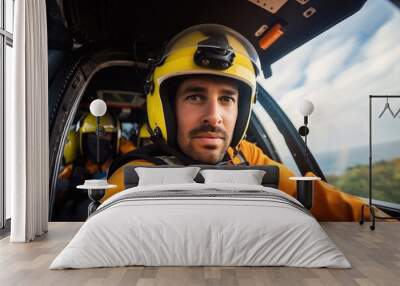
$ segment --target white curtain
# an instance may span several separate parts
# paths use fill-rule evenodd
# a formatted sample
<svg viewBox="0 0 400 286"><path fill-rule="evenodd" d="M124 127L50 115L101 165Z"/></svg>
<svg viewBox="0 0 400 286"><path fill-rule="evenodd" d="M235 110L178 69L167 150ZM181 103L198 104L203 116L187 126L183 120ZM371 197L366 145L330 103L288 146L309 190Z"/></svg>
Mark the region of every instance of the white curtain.
<svg viewBox="0 0 400 286"><path fill-rule="evenodd" d="M6 116L5 120L6 126L6 188L11 189L11 233L10 242L28 242L48 231L49 160L48 129L48 92L47 37L45 0L19 0L15 2L14 35L14 51L13 93L6 98Z"/></svg>

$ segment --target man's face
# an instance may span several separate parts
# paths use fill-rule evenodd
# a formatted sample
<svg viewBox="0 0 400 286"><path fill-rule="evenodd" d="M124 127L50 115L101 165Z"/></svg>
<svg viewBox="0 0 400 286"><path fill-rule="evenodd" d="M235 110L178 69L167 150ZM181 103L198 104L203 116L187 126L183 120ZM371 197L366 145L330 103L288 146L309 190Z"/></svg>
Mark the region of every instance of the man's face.
<svg viewBox="0 0 400 286"><path fill-rule="evenodd" d="M221 78L213 78L196 77L184 80L178 87L175 103L177 125L177 138L178 144L182 151L191 158L205 163L214 164L222 160L231 141L238 113L238 86L234 80Z"/></svg>

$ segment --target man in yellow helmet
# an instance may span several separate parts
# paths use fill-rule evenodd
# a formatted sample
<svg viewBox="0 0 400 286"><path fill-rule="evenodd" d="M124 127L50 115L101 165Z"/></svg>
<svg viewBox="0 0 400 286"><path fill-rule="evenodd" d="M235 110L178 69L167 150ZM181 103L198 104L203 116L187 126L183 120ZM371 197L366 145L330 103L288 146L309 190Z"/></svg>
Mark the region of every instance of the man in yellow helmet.
<svg viewBox="0 0 400 286"><path fill-rule="evenodd" d="M123 189L123 166L127 164L132 165L148 165L171 164L185 165L192 164L222 164L277 165L280 170L279 189L293 196L297 195L295 182L288 179L295 174L284 165L272 160L254 144L244 140L256 94L256 77L262 73L257 53L252 45L242 36L235 31L220 25L199 25L185 30L172 39L161 58L155 66L146 83L148 124L154 144L131 153L113 163L109 171L109 183L118 185L117 189L107 191L104 199ZM325 182L317 182L312 213L320 220L358 220L363 202L358 198L341 192Z"/></svg>
<svg viewBox="0 0 400 286"><path fill-rule="evenodd" d="M63 196L62 202L74 210L65 210L65 213L74 213L70 216L82 217L82 212L85 216L87 212L88 195L83 191L79 191L75 189L77 185L83 184L86 179L103 179L107 176L107 171L112 161L117 155L127 153L134 150L135 146L129 141L121 137L121 130L119 121L107 112L104 116L100 117L99 148L99 157L97 157L97 151L96 118L91 114L87 112L78 123L77 130L70 130L67 136L67 141L64 147L64 157L62 169L58 176L57 187L57 196ZM64 209L66 206L56 206ZM76 205L82 205L82 207Z"/></svg>
<svg viewBox="0 0 400 286"><path fill-rule="evenodd" d="M100 118L99 147L99 156L97 159L97 146L96 123L96 119L92 114L88 113L83 116L77 128L79 132L70 131L67 137L67 141L64 148L64 172L70 173L68 170L73 163L81 164L84 165L87 172L87 177L96 178L103 178L106 176L106 172L113 158L114 158L122 151L123 154L134 150L133 144L121 137L120 123L111 114L107 113ZM63 171L59 176L63 177Z"/></svg>

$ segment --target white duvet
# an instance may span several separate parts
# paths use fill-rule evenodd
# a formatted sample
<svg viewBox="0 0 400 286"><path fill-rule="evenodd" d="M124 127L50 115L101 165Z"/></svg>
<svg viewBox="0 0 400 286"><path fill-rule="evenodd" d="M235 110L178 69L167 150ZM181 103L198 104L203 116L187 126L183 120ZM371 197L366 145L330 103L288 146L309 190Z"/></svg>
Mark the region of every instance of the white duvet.
<svg viewBox="0 0 400 286"><path fill-rule="evenodd" d="M87 220L72 240L50 265L50 269L106 267L135 265L158 266L275 266L350 268L350 264L341 252L330 239L315 219L292 197L276 189L253 185L211 184L194 184L189 184L137 187L128 189L110 198L101 205L96 213Z"/></svg>

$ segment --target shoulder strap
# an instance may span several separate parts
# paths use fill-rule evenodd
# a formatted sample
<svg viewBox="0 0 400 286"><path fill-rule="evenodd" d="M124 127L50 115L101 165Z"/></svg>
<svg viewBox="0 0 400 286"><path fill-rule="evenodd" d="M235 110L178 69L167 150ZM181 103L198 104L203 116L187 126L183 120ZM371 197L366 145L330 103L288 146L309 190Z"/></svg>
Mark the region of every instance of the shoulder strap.
<svg viewBox="0 0 400 286"><path fill-rule="evenodd" d="M167 165L182 165L182 162L178 160L179 159L173 156L157 156L159 157L155 157L157 158L164 161Z"/></svg>
<svg viewBox="0 0 400 286"><path fill-rule="evenodd" d="M239 165L249 165L248 161L245 158L244 154L239 150L236 156L240 159L240 163L236 164Z"/></svg>
<svg viewBox="0 0 400 286"><path fill-rule="evenodd" d="M117 170L124 165L132 161L139 160L143 160L152 163L156 165L168 165L168 162L166 162L162 159L153 154L155 150L152 149L154 148L140 148L119 156L112 162L108 170L107 174L107 178L111 178L109 177Z"/></svg>
<svg viewBox="0 0 400 286"><path fill-rule="evenodd" d="M218 165L232 165L249 166L249 163L243 153L240 149L233 149L233 151L232 158L228 153L228 151L225 155L223 161L217 164ZM234 163L234 159L239 159L239 161L238 163Z"/></svg>
<svg viewBox="0 0 400 286"><path fill-rule="evenodd" d="M132 151L125 154L121 155L113 161L108 170L107 177L108 178L117 170L124 165L132 161L139 160L143 160L152 163L156 165L179 165L202 164L195 161L191 161L179 153L168 146L153 144ZM239 150L234 156L238 156L240 163L234 165L249 165L243 153ZM226 154L225 155L224 160L216 165L223 165L227 164L233 160ZM171 154L173 156L164 156L167 154Z"/></svg>

